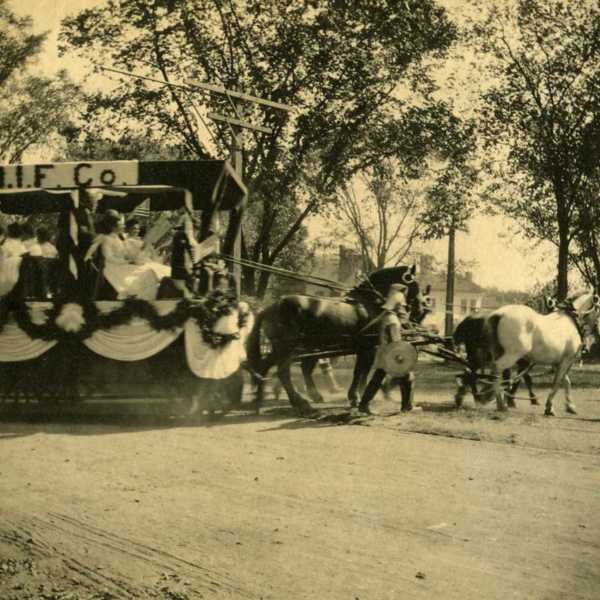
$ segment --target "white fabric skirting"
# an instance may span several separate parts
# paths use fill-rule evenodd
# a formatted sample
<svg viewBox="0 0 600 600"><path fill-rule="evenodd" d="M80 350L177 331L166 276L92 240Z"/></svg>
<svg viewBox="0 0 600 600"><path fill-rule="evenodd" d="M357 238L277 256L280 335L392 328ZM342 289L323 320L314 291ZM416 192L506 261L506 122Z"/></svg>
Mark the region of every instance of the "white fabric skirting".
<svg viewBox="0 0 600 600"><path fill-rule="evenodd" d="M204 341L199 327L193 319L189 319L183 327L175 330L155 331L145 319L134 318L130 323L107 330L98 330L81 343L100 356L114 360L130 362L147 359L161 351L171 344L185 331L185 349L188 366L196 377L211 379L224 379L237 371L246 357L245 342L254 322L253 314L249 313L245 327L241 329L239 339L234 339L222 348L214 349ZM7 322L0 334L0 362L19 362L37 358L56 345L58 341L33 340L13 322ZM31 320L37 323L44 323L44 312L49 306L46 302L34 305L29 304ZM157 310L163 315L172 311L176 307L177 301L163 301L154 303ZM97 306L101 312L107 313L121 306L120 302L98 302ZM237 311L216 324L215 331L224 324L237 328Z"/></svg>
<svg viewBox="0 0 600 600"><path fill-rule="evenodd" d="M109 330L99 330L83 341L88 348L101 356L115 360L130 362L147 359L163 350L173 342L181 333L181 329L161 331L156 331L151 328L147 321L139 319L133 319L129 324L113 328Z"/></svg>
<svg viewBox="0 0 600 600"><path fill-rule="evenodd" d="M254 320L253 315L249 314L245 327L240 330L240 338L232 340L223 348L215 349L205 342L197 325L193 320L188 320L185 325L185 343L188 365L193 374L200 378L213 379L223 379L235 373L246 358L246 351L245 347L246 339L253 326Z"/></svg>
<svg viewBox="0 0 600 600"><path fill-rule="evenodd" d="M18 362L30 360L37 358L49 350L56 345L57 341L33 340L14 323L7 323L0 334L0 362Z"/></svg>

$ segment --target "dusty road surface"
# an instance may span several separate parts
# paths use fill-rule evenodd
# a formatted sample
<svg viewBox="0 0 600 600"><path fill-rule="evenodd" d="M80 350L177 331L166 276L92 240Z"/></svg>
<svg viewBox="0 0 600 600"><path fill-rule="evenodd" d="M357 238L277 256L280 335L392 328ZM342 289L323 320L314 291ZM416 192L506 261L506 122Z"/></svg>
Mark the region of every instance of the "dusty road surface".
<svg viewBox="0 0 600 600"><path fill-rule="evenodd" d="M594 388L576 393L580 415L566 418L560 404L556 419L544 419L541 410L521 402L519 408L498 419L491 407L468 408L458 414L448 409L447 396L434 391L422 396L424 412L353 420L331 405L318 420L297 420L283 409L263 416L229 415L218 423L190 424L145 418L99 418L5 419L0 424L0 599L74 600L128 598L193 599L197 598L374 600L381 599L559 599L600 598L600 398ZM374 407L389 413L398 406L380 404Z"/></svg>

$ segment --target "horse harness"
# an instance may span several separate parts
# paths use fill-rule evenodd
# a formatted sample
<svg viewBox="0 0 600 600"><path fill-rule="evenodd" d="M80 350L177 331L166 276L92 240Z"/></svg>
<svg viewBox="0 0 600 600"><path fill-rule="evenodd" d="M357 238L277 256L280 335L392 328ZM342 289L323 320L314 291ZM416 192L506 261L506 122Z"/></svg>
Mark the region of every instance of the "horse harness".
<svg viewBox="0 0 600 600"><path fill-rule="evenodd" d="M584 325L582 321L582 316L573 305L571 301L567 301L567 302L557 305L556 309L560 310L569 317L575 326L578 333L582 341L581 346L584 347L584 341L586 337L584 329ZM587 312L583 314L589 314Z"/></svg>

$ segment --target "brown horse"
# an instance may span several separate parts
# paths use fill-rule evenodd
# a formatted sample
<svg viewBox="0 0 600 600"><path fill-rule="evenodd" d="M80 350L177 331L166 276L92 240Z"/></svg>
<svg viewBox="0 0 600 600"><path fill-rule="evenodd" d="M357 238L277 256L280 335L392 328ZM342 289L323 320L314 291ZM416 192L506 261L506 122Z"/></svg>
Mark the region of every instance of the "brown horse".
<svg viewBox="0 0 600 600"><path fill-rule="evenodd" d="M356 391L364 381L373 362L374 349L377 342L377 324L375 320L381 313L381 307L392 284L399 283L407 286L406 296L411 318L417 321L425 307L415 275L416 268L412 266L399 266L374 271L363 283L351 290L344 299L315 298L298 295L285 296L259 313L252 331L248 339L248 366L254 371L257 385L257 404L262 403L263 381L271 367L276 366L278 375L291 403L302 416L315 412L308 400L295 389L290 376L291 363L302 359L303 373L308 379L317 358L303 355L331 350L357 355L353 381L349 393L349 402L356 401ZM270 350L264 357L260 354L262 333L270 343Z"/></svg>

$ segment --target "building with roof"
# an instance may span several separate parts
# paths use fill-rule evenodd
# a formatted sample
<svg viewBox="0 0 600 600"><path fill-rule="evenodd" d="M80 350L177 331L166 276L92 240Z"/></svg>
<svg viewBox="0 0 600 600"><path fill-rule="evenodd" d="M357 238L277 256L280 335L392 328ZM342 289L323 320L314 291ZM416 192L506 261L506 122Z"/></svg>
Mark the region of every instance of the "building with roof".
<svg viewBox="0 0 600 600"><path fill-rule="evenodd" d="M430 293L432 304L432 312L427 318L426 323L437 327L439 331L443 333L445 328L446 300L446 272L434 269L433 257L429 255L420 255L419 260L419 267L418 280L422 289L431 286ZM485 305L485 289L474 282L472 272L467 272L463 274L457 273L455 277L454 286L453 321L455 326L468 315L481 311Z"/></svg>

